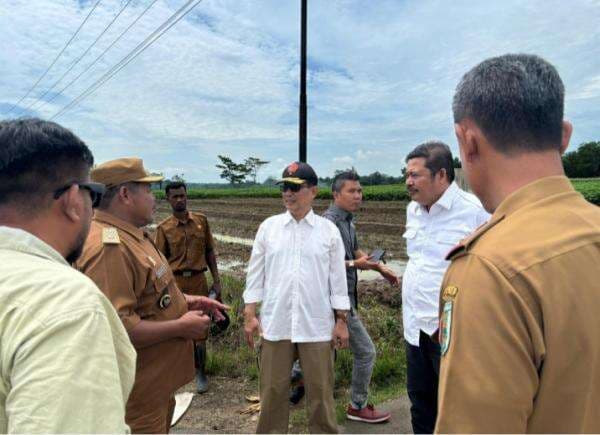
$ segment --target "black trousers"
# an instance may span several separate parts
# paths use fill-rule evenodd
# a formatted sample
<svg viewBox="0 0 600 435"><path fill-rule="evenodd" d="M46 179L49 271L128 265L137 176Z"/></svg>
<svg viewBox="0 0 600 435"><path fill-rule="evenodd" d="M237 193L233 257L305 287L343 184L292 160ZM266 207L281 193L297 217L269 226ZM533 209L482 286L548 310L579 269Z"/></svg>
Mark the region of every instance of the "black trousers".
<svg viewBox="0 0 600 435"><path fill-rule="evenodd" d="M407 372L407 385L408 395L411 402L411 420L414 434L427 433L433 433L435 426L437 411L437 402L440 360L440 347L438 343L433 342L427 334L421 330L419 340L419 346L413 346L406 342Z"/></svg>

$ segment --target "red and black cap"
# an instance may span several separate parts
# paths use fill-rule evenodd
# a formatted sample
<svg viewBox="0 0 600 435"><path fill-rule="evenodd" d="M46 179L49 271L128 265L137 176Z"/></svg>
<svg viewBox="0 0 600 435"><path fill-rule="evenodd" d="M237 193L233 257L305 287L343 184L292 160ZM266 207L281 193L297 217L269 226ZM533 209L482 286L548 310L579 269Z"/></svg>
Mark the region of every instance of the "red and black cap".
<svg viewBox="0 0 600 435"><path fill-rule="evenodd" d="M283 172L282 177L277 183L290 183L299 185L305 183L316 186L318 183L318 179L316 174L313 168L309 164L302 162L293 162L286 167Z"/></svg>

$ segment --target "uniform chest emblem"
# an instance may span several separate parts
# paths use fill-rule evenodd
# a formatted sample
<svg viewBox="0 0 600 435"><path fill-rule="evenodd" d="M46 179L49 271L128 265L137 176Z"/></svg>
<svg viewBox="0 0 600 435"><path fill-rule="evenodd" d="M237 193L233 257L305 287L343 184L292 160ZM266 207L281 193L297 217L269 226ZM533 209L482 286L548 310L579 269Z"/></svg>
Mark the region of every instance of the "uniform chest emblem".
<svg viewBox="0 0 600 435"><path fill-rule="evenodd" d="M445 301L440 321L440 337L441 355L444 356L449 348L451 337L451 327L452 319L453 301Z"/></svg>
<svg viewBox="0 0 600 435"><path fill-rule="evenodd" d="M160 298L158 303L160 308L163 309L165 309L169 307L171 303L171 297L168 292L163 293Z"/></svg>
<svg viewBox="0 0 600 435"><path fill-rule="evenodd" d="M444 303L440 321L440 336L441 356L445 355L449 348L451 340L452 314L453 309L458 290L457 286L447 286L444 290L442 297Z"/></svg>

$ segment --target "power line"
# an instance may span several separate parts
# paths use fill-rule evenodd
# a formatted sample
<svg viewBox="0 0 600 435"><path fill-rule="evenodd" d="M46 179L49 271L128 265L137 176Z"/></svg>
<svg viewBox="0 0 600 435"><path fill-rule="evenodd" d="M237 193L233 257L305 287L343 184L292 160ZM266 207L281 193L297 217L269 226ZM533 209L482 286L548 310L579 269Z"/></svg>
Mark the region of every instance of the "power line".
<svg viewBox="0 0 600 435"><path fill-rule="evenodd" d="M102 31L96 38L92 43L71 65L61 76L57 81L40 96L35 100L28 106L27 105L26 110L30 108L40 101L61 82L64 78L85 56L96 44L114 23L127 7L131 2L133 0L128 0L124 5L114 17L111 21Z"/></svg>
<svg viewBox="0 0 600 435"><path fill-rule="evenodd" d="M92 62L78 75L73 79L64 87L60 91L54 95L47 101L42 103L43 104L39 108L43 107L43 105L51 102L59 95L63 95L66 90L78 80L106 54L147 12L158 0L153 0L142 12L112 43Z"/></svg>
<svg viewBox="0 0 600 435"><path fill-rule="evenodd" d="M201 0L188 0L185 4L172 15L143 41L139 44L128 54L122 59L98 80L62 109L50 118L51 121L76 105L89 95L94 92L126 66L149 47L172 27L176 24L203 1ZM191 3L195 3L184 12L183 12Z"/></svg>
<svg viewBox="0 0 600 435"><path fill-rule="evenodd" d="M26 93L26 94L12 106L8 113L9 114L26 98L41 81L46 75L58 60L71 43L95 10L101 0L97 0L97 1L81 24L53 61L50 65L44 72L42 75Z"/></svg>

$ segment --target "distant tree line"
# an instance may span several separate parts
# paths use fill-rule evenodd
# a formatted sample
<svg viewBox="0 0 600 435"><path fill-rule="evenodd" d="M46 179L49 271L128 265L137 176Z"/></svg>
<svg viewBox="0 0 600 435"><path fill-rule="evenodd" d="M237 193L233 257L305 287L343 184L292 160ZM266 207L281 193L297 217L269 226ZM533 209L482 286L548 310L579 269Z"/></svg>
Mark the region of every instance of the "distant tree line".
<svg viewBox="0 0 600 435"><path fill-rule="evenodd" d="M220 163L215 166L221 170L220 177L227 180L232 185L249 184L247 183L256 184L257 182L257 177L259 169L271 162L255 157L248 157L242 162L238 163L234 161L228 156L218 155Z"/></svg>
<svg viewBox="0 0 600 435"><path fill-rule="evenodd" d="M600 141L582 143L577 150L565 153L562 158L566 175L571 178L579 178L600 177Z"/></svg>

